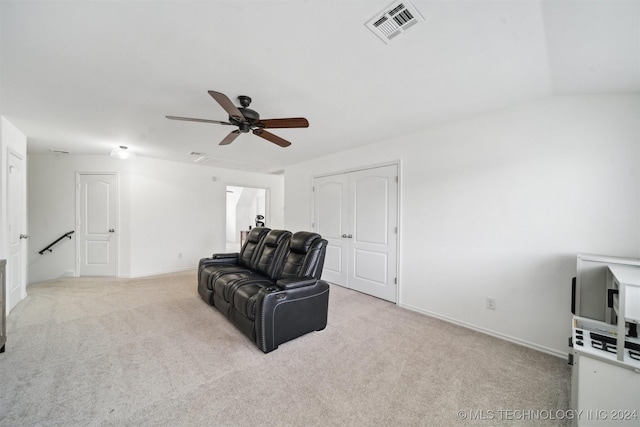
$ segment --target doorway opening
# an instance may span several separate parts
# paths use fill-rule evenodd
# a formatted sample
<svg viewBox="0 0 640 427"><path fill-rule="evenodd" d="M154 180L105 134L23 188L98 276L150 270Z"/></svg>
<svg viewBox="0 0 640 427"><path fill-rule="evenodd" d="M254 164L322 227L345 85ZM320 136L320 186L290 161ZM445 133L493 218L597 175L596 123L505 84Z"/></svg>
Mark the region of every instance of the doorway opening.
<svg viewBox="0 0 640 427"><path fill-rule="evenodd" d="M226 190L226 250L229 252L239 252L246 235L251 228L258 226L268 226L269 216L267 210L268 205L267 201L268 193L267 189L227 185Z"/></svg>

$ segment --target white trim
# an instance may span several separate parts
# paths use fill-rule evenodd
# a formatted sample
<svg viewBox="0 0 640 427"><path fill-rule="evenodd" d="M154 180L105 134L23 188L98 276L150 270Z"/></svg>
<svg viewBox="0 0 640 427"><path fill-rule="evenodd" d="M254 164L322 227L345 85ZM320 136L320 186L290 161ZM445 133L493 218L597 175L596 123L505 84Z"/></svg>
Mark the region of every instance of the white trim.
<svg viewBox="0 0 640 427"><path fill-rule="evenodd" d="M168 270L157 272L146 273L137 275L117 275L117 278L127 279L131 279L147 277L166 274L177 273L194 270L194 272L197 268L197 266L189 266L191 267L186 267L173 270Z"/></svg>
<svg viewBox="0 0 640 427"><path fill-rule="evenodd" d="M364 170L375 169L383 167L397 165L399 169L401 160L399 159L390 161L377 163L339 170L330 172L326 172L315 175L312 175L311 179L312 183L316 178L320 178L325 177L347 173L363 171Z"/></svg>
<svg viewBox="0 0 640 427"><path fill-rule="evenodd" d="M401 307L416 312L454 324L501 339L548 354L561 358L567 359L569 352L565 353L554 349L514 337L484 328L465 322L445 316L432 312L417 308L407 304L397 304Z"/></svg>

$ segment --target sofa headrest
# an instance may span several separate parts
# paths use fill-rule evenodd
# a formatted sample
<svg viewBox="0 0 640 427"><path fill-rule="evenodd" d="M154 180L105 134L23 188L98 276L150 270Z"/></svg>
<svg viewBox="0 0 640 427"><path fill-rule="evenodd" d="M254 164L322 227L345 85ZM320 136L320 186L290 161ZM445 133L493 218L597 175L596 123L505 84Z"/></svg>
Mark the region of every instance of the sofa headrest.
<svg viewBox="0 0 640 427"><path fill-rule="evenodd" d="M301 253L307 253L309 249L313 242L321 237L319 234L311 232L303 231L299 231L294 233L290 241L290 250L294 252Z"/></svg>
<svg viewBox="0 0 640 427"><path fill-rule="evenodd" d="M285 239L292 235L289 231L285 230L272 230L268 232L263 243L267 246L271 246L272 247L276 246L281 243Z"/></svg>
<svg viewBox="0 0 640 427"><path fill-rule="evenodd" d="M254 228L248 233L247 240L248 241L252 243L259 243L260 240L264 235L265 234L271 230L269 228L261 227L257 227L255 228Z"/></svg>

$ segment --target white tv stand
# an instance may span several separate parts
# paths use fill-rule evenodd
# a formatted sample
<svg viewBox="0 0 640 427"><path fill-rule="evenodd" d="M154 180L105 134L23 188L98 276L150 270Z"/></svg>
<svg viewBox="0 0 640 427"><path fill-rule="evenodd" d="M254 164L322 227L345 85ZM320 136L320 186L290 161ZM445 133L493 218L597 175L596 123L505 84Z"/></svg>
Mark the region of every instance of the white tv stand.
<svg viewBox="0 0 640 427"><path fill-rule="evenodd" d="M581 275L594 277L598 274L605 278L603 299L605 320L582 317L578 311L573 319L572 340L573 369L572 374L572 406L575 411L574 426L633 426L640 425L640 340L637 334L637 326L640 321L640 260L631 260L619 258L578 255L577 283L580 284ZM582 268L586 263L590 270L586 275Z"/></svg>

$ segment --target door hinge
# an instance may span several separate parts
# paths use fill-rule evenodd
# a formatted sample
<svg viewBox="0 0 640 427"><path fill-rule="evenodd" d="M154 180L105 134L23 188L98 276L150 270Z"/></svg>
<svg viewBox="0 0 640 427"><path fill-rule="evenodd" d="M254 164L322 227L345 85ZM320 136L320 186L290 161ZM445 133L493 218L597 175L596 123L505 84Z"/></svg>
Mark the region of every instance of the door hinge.
<svg viewBox="0 0 640 427"><path fill-rule="evenodd" d="M394 233L397 234L398 232L398 228L396 227L394 227Z"/></svg>
<svg viewBox="0 0 640 427"><path fill-rule="evenodd" d="M397 278L398 277L394 278L394 284L397 284Z"/></svg>
<svg viewBox="0 0 640 427"><path fill-rule="evenodd" d="M399 181L399 177L397 176L395 176L395 182L398 183Z"/></svg>

